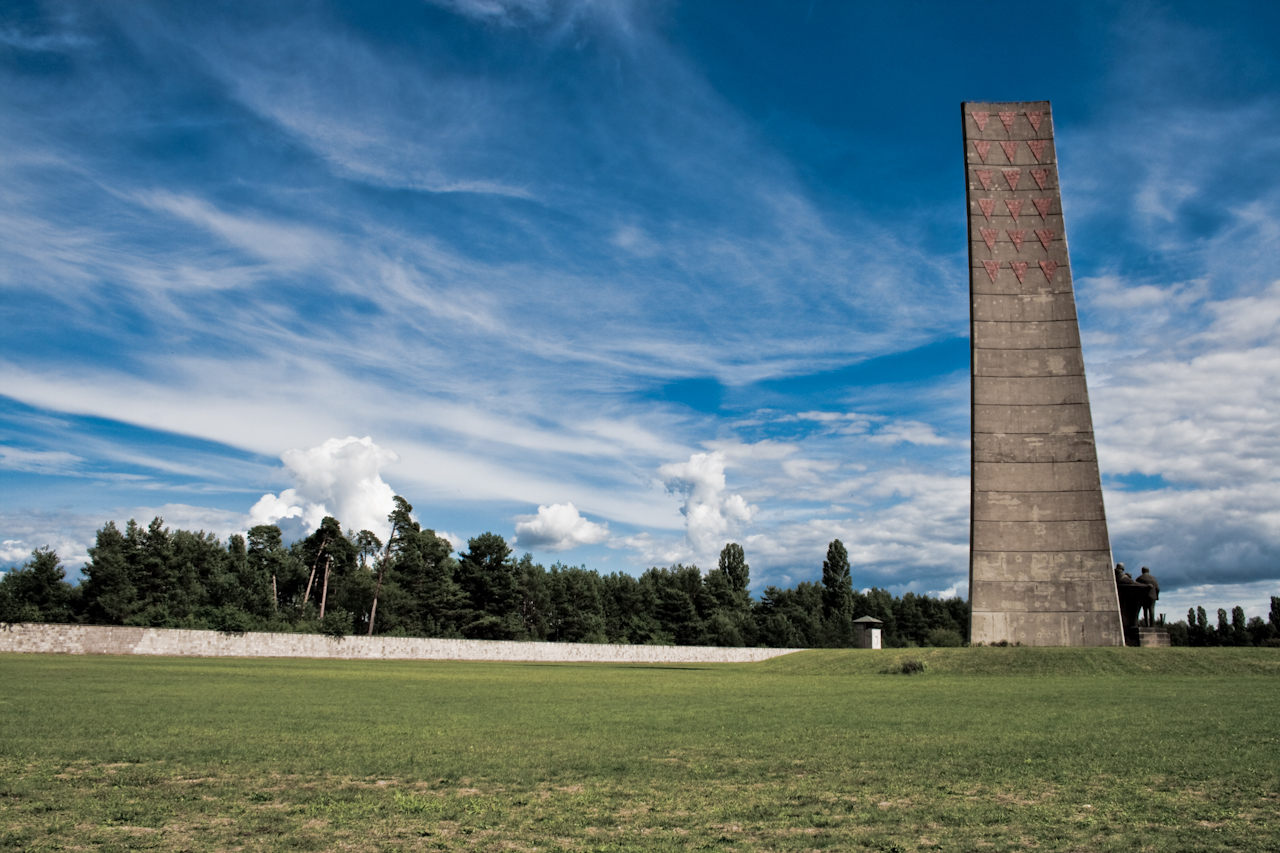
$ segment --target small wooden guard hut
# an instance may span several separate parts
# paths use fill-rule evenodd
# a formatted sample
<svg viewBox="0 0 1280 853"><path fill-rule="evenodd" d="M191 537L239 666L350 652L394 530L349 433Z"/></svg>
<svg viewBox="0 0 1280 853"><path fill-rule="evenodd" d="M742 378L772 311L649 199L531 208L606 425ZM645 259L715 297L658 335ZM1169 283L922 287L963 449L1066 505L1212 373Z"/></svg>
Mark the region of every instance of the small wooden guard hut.
<svg viewBox="0 0 1280 853"><path fill-rule="evenodd" d="M856 647L863 649L882 649L882 621L870 616L862 616L852 621L855 631Z"/></svg>

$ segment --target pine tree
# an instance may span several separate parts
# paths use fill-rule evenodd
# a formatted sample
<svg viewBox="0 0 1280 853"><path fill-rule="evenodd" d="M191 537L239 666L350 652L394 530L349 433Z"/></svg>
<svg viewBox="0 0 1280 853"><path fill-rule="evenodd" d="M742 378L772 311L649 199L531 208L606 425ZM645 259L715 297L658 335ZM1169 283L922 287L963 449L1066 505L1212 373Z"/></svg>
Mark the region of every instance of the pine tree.
<svg viewBox="0 0 1280 853"><path fill-rule="evenodd" d="M515 566L510 558L511 550L502 536L489 532L468 540L468 551L462 555L458 565L457 580L466 598L469 611L464 618L462 628L464 636L481 639L510 639L519 629L516 599Z"/></svg>
<svg viewBox="0 0 1280 853"><path fill-rule="evenodd" d="M96 534L96 544L88 549L90 560L83 569L82 600L87 620L95 624L122 624L139 609L138 592L133 582L131 562L132 544L129 537L121 533L113 521L108 521ZM136 526L132 521L128 524L131 532Z"/></svg>
<svg viewBox="0 0 1280 853"><path fill-rule="evenodd" d="M74 620L71 605L74 589L64 580L65 574L56 552L46 547L33 550L31 559L23 567L9 571L0 581L0 622L31 622L68 623Z"/></svg>

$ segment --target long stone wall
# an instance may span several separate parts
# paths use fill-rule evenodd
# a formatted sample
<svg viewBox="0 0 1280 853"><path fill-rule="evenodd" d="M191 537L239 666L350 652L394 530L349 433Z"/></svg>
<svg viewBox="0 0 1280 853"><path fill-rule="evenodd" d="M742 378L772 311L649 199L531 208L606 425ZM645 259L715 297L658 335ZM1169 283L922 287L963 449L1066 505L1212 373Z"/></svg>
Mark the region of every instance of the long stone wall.
<svg viewBox="0 0 1280 853"><path fill-rule="evenodd" d="M80 654L143 655L191 657L283 657L380 660L456 660L534 662L675 663L749 663L800 651L796 649L621 645L353 636L337 640L318 635L257 633L227 634L215 631L105 626L0 623L0 652Z"/></svg>

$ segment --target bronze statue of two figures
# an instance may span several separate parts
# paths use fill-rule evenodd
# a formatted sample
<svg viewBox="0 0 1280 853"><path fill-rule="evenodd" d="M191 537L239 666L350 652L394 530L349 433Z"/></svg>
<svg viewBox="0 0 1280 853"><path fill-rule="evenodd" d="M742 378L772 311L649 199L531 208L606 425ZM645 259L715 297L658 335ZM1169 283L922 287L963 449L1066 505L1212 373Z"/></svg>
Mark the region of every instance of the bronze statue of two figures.
<svg viewBox="0 0 1280 853"><path fill-rule="evenodd" d="M970 594L972 643L1066 646L1154 644L1134 633L1137 623L1122 617L1123 598L1113 569L1084 368L1061 201L1052 112L1048 101L962 104L968 216L971 309L972 431Z"/></svg>
<svg viewBox="0 0 1280 853"><path fill-rule="evenodd" d="M1146 566L1142 567L1140 576L1135 579L1126 571L1123 563L1116 563L1115 575L1122 621L1126 628L1144 627L1151 628L1156 627L1154 608L1159 596L1159 582Z"/></svg>

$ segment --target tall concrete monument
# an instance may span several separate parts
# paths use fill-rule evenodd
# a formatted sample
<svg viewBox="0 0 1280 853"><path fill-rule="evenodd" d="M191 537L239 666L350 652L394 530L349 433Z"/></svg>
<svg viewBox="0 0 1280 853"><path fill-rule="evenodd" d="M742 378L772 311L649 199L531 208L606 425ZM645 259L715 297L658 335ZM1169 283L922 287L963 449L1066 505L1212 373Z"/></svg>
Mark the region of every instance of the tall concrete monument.
<svg viewBox="0 0 1280 853"><path fill-rule="evenodd" d="M1056 646L1101 646L1124 645L1080 342L1060 196L1052 114L1048 102L1006 103L962 103L966 168L971 297L972 431L970 600L972 609L971 642Z"/></svg>

